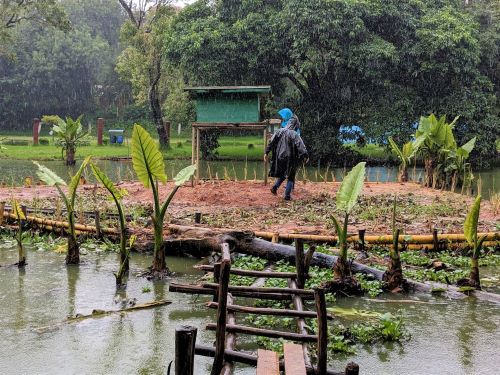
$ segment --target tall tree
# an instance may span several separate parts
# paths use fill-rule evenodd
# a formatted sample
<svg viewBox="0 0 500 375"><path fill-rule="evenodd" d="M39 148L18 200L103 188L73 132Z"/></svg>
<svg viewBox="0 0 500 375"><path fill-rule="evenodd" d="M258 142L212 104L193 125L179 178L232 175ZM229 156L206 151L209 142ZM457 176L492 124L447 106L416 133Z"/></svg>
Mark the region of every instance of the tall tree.
<svg viewBox="0 0 500 375"><path fill-rule="evenodd" d="M378 135L379 140L393 134L397 142L413 132L412 125L420 116L431 112L446 113L450 117L460 116L461 125L480 121L493 110L494 94L491 78L480 69L481 49L479 25L464 7L464 2L455 0L423 0L419 2L366 0L257 0L236 2L203 0L187 7L180 13L164 38L166 58L182 67L192 84L272 84L278 102L293 105L303 120L303 135L315 159L337 159L340 149L337 135L342 124L357 124L362 126L370 136Z"/></svg>
<svg viewBox="0 0 500 375"><path fill-rule="evenodd" d="M172 14L172 10L169 6L170 0L143 0L136 2L132 1L118 0L120 4L127 14L130 22L124 26L122 35L124 39L129 45L128 54L133 54L141 57L142 61L141 65L146 69L146 75L148 91L147 95L152 118L157 130L161 146L169 147L169 140L163 122L162 105L162 97L160 93L160 82L163 74L162 63L161 43L158 37L158 31L166 17Z"/></svg>

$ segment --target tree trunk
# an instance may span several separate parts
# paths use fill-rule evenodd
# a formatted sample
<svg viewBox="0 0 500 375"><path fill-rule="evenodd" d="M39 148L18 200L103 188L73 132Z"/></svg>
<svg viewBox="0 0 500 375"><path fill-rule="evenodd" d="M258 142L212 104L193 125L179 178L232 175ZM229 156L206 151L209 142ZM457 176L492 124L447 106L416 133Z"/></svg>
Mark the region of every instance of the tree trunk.
<svg viewBox="0 0 500 375"><path fill-rule="evenodd" d="M388 269L384 274L382 279L385 283L385 288L390 291L394 291L400 289L401 291L409 289L407 283L403 276L402 270L401 263L400 259L395 259L391 257Z"/></svg>
<svg viewBox="0 0 500 375"><path fill-rule="evenodd" d="M425 173L425 177L424 186L428 187L432 187L434 182L434 168L435 168L434 164L434 160L429 158L426 158L424 162Z"/></svg>
<svg viewBox="0 0 500 375"><path fill-rule="evenodd" d="M76 151L74 147L68 147L66 151L66 165L70 166L75 165L75 155Z"/></svg>
<svg viewBox="0 0 500 375"><path fill-rule="evenodd" d="M478 290L481 290L480 279L479 274L478 259L477 259L473 257L471 259L471 266L470 281L470 285Z"/></svg>
<svg viewBox="0 0 500 375"><path fill-rule="evenodd" d="M71 233L68 237L67 248L66 264L68 265L79 264L79 245L76 239Z"/></svg>
<svg viewBox="0 0 500 375"><path fill-rule="evenodd" d="M398 181L401 182L407 182L408 180L408 172L407 168L401 168L399 172Z"/></svg>
<svg viewBox="0 0 500 375"><path fill-rule="evenodd" d="M150 107L154 124L155 124L159 138L160 146L169 148L169 140L164 126L161 106L159 88L159 83L161 76L161 58L155 54L155 58L151 68L149 68L149 80L150 86L148 95Z"/></svg>

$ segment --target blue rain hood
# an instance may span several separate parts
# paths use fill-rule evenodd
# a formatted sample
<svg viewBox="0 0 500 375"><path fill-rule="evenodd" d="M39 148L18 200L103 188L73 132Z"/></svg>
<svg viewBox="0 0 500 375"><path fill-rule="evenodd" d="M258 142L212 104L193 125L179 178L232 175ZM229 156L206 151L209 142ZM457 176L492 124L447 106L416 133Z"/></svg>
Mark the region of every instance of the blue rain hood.
<svg viewBox="0 0 500 375"><path fill-rule="evenodd" d="M286 127L286 126L288 122L292 117L293 116L293 112L288 108L284 108L280 110L279 109L278 113L282 118L283 120L281 124L282 129L283 128Z"/></svg>

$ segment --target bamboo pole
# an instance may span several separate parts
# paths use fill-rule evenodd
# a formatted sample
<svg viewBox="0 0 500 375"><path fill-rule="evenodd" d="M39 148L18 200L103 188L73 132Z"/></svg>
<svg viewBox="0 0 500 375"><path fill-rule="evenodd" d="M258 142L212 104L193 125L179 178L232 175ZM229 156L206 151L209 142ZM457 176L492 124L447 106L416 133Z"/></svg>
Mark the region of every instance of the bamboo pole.
<svg viewBox="0 0 500 375"><path fill-rule="evenodd" d="M280 239L290 240L301 239L306 241L327 242L335 243L339 240L337 236L325 235L316 235L296 233L279 233L278 235ZM433 235L419 235L403 234L399 236L399 242L403 243L404 242L412 244L433 244ZM392 235L365 235L365 241L371 244L392 244ZM438 240L444 240L452 242L465 242L467 238L462 234L438 234ZM491 241L500 241L500 232L478 233L478 237L486 236L486 240ZM267 239L271 239L277 234L273 232L255 231L255 236ZM355 242L359 241L359 235L352 235L347 238L347 242Z"/></svg>

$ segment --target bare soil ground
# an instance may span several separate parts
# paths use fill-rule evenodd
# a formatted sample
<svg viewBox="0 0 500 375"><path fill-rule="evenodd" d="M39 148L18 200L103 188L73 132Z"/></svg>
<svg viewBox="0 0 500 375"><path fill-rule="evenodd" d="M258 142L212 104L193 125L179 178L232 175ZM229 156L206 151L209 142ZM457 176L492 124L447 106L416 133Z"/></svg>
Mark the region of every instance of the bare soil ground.
<svg viewBox="0 0 500 375"><path fill-rule="evenodd" d="M335 195L340 183L297 183L293 195L293 201L284 201L282 188L276 197L270 193L270 185L264 186L262 182L244 181L205 181L194 187L187 186L180 188L169 209L169 218L172 223L192 224L194 220L194 212L202 212L202 224L213 227L280 232L295 232L313 234L332 234L331 215L341 216L335 209ZM350 218L349 231L366 228L367 234L391 233L392 203L394 194L398 194L398 225L407 233L415 234L422 233L429 234L435 226L442 233L461 233L463 222L472 201L471 197L424 188L414 183L365 183L360 201ZM57 206L59 198L55 188L44 186L36 186L29 188L0 188L0 201L8 201L14 197L32 207L49 208ZM137 182L124 182L119 186L129 192L125 200L125 211L135 217L147 216L152 207L151 203L152 193ZM113 204L107 200L105 190L91 185L84 185L79 190L81 197L77 202L77 210L91 211L98 207L102 212L107 210L114 212ZM482 201L479 231L497 231L500 225L500 218L495 214L493 205L488 201ZM160 186L162 199L166 198L172 188L172 182Z"/></svg>

